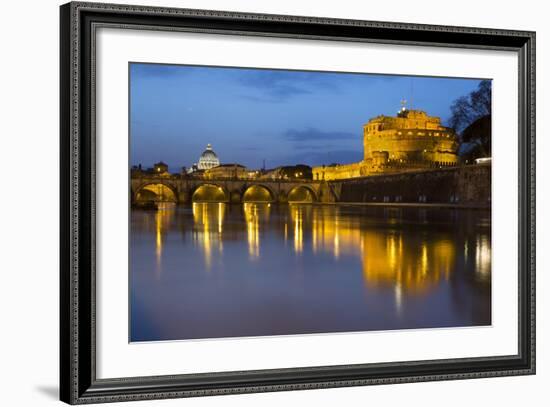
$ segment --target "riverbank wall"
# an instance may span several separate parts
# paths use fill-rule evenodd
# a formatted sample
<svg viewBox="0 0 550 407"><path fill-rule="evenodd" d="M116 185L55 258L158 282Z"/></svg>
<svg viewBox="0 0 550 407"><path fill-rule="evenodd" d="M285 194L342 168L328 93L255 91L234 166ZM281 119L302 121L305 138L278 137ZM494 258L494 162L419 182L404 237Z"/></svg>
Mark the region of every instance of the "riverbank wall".
<svg viewBox="0 0 550 407"><path fill-rule="evenodd" d="M469 207L470 206L491 208L491 165L472 165L465 166L425 171L419 171L387 175L380 175L329 182L329 186L335 197L335 203L393 204L440 204Z"/></svg>

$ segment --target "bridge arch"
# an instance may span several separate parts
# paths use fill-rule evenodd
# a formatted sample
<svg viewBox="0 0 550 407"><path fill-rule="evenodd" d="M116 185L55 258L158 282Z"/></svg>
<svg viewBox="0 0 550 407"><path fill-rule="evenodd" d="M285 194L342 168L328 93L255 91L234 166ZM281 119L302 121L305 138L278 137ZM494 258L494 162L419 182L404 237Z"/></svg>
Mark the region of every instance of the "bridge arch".
<svg viewBox="0 0 550 407"><path fill-rule="evenodd" d="M230 198L230 195L226 189L219 185L211 183L205 183L200 185L199 185L192 190L191 197L191 202L229 202Z"/></svg>
<svg viewBox="0 0 550 407"><path fill-rule="evenodd" d="M254 184L246 187L242 195L242 202L275 202L275 195L273 191L268 187L264 185L260 184Z"/></svg>
<svg viewBox="0 0 550 407"><path fill-rule="evenodd" d="M133 195L134 202L144 202L148 201L161 202L172 202L177 203L177 192L175 187L169 184L157 182L150 182L142 185L138 187Z"/></svg>
<svg viewBox="0 0 550 407"><path fill-rule="evenodd" d="M316 192L311 186L307 185L299 185L294 187L288 192L287 199L289 203L312 202L317 202L318 198Z"/></svg>

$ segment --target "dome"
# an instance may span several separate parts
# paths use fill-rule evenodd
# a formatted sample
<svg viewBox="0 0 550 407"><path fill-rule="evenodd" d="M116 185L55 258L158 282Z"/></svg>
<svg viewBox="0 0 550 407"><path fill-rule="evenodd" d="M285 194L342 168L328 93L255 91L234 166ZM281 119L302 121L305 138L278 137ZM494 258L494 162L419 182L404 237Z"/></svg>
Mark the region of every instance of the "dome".
<svg viewBox="0 0 550 407"><path fill-rule="evenodd" d="M211 144L208 144L206 148L203 153L202 152L201 158L216 158L217 160L217 156L216 154L212 149L212 148Z"/></svg>
<svg viewBox="0 0 550 407"><path fill-rule="evenodd" d="M201 155L199 159L198 165L198 169L205 170L218 166L220 162L216 154L213 150L211 144L208 144L206 148Z"/></svg>

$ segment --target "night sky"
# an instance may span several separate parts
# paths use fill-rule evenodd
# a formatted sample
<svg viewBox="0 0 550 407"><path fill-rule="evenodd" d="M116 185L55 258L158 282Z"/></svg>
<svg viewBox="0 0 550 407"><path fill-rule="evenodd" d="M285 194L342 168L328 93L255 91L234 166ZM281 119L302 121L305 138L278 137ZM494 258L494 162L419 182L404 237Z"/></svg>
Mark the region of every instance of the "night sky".
<svg viewBox="0 0 550 407"><path fill-rule="evenodd" d="M163 161L169 165L171 172L178 172L182 166L188 167L197 162L207 143L211 143L222 163L239 163L251 168L261 168L265 159L266 168L298 164L314 165L355 162L362 159L362 125L377 115L396 115L402 99L412 100L413 107L442 118L444 125L450 115L450 106L455 99L476 89L481 80L295 71L188 66L132 63L130 67L130 164L151 167L155 162Z"/></svg>

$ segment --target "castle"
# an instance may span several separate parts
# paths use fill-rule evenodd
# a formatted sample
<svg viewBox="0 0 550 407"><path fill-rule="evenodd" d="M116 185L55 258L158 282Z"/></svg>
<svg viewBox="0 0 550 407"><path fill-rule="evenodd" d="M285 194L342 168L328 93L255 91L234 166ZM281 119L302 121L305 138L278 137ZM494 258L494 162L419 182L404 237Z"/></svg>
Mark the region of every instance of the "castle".
<svg viewBox="0 0 550 407"><path fill-rule="evenodd" d="M370 175L443 167L456 166L458 162L457 152L459 144L455 132L450 128L442 126L440 118L429 116L423 111L406 109L404 105L395 117L381 115L372 119L363 126L363 135L364 157L360 162L348 164L336 164L313 167L313 180L331 180L362 177Z"/></svg>

